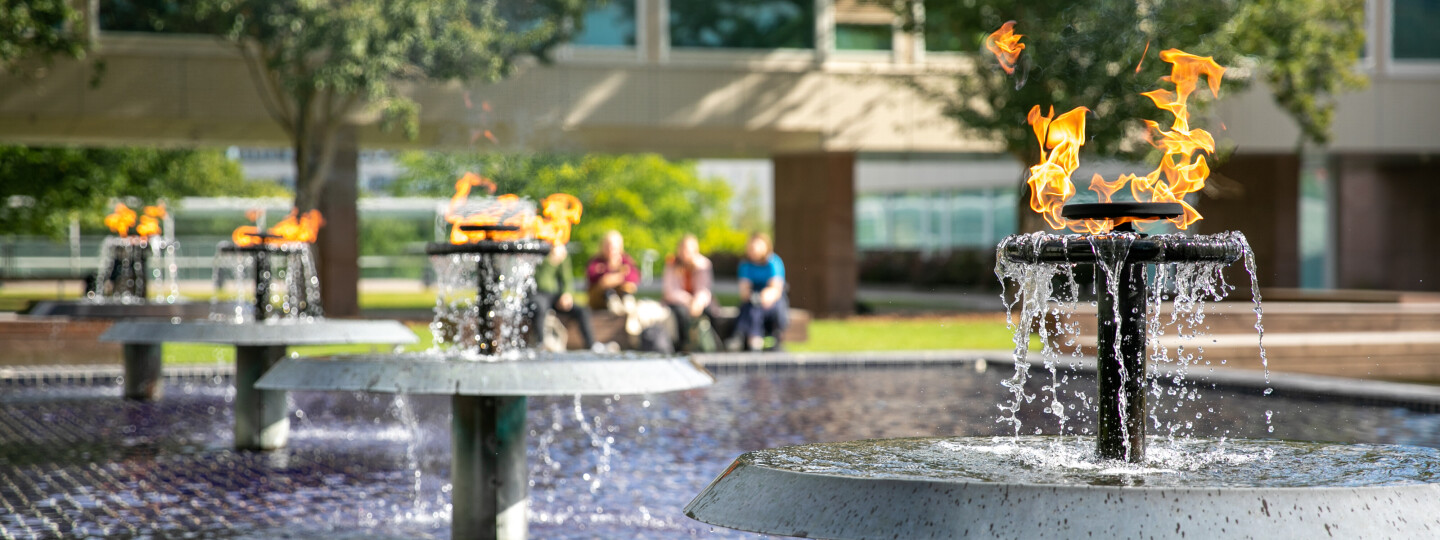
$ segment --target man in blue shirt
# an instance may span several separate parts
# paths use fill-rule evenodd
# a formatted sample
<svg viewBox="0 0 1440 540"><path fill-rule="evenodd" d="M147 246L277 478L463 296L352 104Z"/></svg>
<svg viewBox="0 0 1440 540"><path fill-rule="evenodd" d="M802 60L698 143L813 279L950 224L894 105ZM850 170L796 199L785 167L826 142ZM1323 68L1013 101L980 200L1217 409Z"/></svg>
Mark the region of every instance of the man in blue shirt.
<svg viewBox="0 0 1440 540"><path fill-rule="evenodd" d="M741 302L734 335L743 340L741 344L751 351L764 349L764 337L768 335L775 337L775 344L770 350L780 350L782 336L788 324L788 303L785 293L786 289L784 265L780 257L773 253L769 238L762 233L755 233L747 243L745 257L738 266L739 291Z"/></svg>

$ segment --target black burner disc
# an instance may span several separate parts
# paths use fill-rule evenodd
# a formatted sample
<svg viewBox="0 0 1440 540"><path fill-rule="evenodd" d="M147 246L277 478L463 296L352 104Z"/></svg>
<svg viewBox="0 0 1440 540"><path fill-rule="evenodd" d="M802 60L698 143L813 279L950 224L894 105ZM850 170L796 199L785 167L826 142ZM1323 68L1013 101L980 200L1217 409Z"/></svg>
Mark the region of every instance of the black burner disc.
<svg viewBox="0 0 1440 540"><path fill-rule="evenodd" d="M431 255L459 254L466 253L495 254L530 254L547 255L551 250L551 243L542 240L530 239L509 241L499 241L487 240L462 244L440 243L431 243L426 246L426 254Z"/></svg>
<svg viewBox="0 0 1440 540"><path fill-rule="evenodd" d="M1184 212L1182 205L1178 203L1130 202L1071 204L1062 207L1061 216L1070 219L1110 219L1125 218L1148 219L1169 219L1181 216Z"/></svg>
<svg viewBox="0 0 1440 540"><path fill-rule="evenodd" d="M487 225L467 224L462 224L458 227L461 231L472 232L482 231L487 232L508 232L519 231L521 227L514 225L491 224Z"/></svg>

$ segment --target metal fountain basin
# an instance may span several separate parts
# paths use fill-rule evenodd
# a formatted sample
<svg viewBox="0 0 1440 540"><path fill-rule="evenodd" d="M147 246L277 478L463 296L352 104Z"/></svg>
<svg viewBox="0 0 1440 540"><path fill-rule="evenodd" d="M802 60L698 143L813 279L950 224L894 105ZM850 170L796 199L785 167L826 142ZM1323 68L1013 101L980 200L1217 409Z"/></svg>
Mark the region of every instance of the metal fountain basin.
<svg viewBox="0 0 1440 540"><path fill-rule="evenodd" d="M494 396L553 396L587 394L638 394L677 391L707 386L714 382L714 377L689 357L653 354L535 353L535 357L510 360L473 359L466 355L428 352L398 354L347 355L287 358L272 368L257 383L258 388L270 390L349 391L420 394Z"/></svg>

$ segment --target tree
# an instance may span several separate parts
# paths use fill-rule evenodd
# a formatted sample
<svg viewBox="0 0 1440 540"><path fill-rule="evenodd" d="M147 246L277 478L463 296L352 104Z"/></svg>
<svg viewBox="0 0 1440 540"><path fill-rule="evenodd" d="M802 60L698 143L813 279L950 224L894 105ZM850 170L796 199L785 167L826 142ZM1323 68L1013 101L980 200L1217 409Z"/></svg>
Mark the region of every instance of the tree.
<svg viewBox="0 0 1440 540"><path fill-rule="evenodd" d="M1302 141L1326 142L1337 93L1363 86L1365 78L1354 71L1364 42L1364 0L1217 0L1209 3L1178 0L1098 0L1093 2L985 0L961 2L924 2L923 10L916 5L921 0L903 0L894 4L908 26L948 36L975 52L978 67L937 86L917 80L913 85L944 103L944 111L970 135L999 143L1025 165L1038 162L1038 146L1025 116L1033 106L1064 112L1083 105L1093 111L1086 127L1086 154L1139 160L1154 150L1145 140L1144 118L1169 125L1168 115L1139 93L1157 88L1170 66L1158 60L1158 51L1175 48L1216 59L1221 65L1246 68L1256 77L1225 76L1223 93L1234 92L1258 77L1268 82L1276 101L1302 128ZM1026 45L1014 75L1005 73L981 46L984 37L1011 19ZM1192 117L1209 102L1191 99ZM1022 186L1021 205L1030 196Z"/></svg>
<svg viewBox="0 0 1440 540"><path fill-rule="evenodd" d="M408 152L399 158L405 170L390 188L392 195L446 197L453 194L456 179L464 172L473 171L495 181L499 193L513 193L538 201L553 193L567 193L578 197L585 206L581 223L574 229L572 238L582 246L576 253L582 259L598 246L601 235L612 228L625 235L627 250L633 254L648 249L668 254L683 234L692 233L699 237L703 251L739 252L746 237L731 227L729 210L730 188L723 180L700 179L692 162L670 162L657 155L587 155Z"/></svg>
<svg viewBox="0 0 1440 540"><path fill-rule="evenodd" d="M362 111L379 110L384 126L398 126L411 137L419 131L419 105L400 90L406 82L493 81L505 76L519 57L529 54L540 56L578 29L585 0L474 1L456 0L200 0L194 7L194 16L228 38L242 54L269 114L286 131L294 149L296 172L296 206L304 211L315 207L332 165L337 131Z"/></svg>
<svg viewBox="0 0 1440 540"><path fill-rule="evenodd" d="M0 0L0 73L16 71L25 72L29 61L47 62L56 55L83 58L88 45L81 12L74 8L74 2L70 0Z"/></svg>
<svg viewBox="0 0 1440 540"><path fill-rule="evenodd" d="M145 204L164 199L176 200L188 196L228 196L251 197L289 195L288 191L274 183L245 181L238 164L228 159L219 150L166 150L150 148L104 148L0 146L0 180L5 187L6 200L0 200L0 234L33 234L57 236L63 234L72 218L79 217L83 224L96 225L109 210L109 201L132 196Z"/></svg>

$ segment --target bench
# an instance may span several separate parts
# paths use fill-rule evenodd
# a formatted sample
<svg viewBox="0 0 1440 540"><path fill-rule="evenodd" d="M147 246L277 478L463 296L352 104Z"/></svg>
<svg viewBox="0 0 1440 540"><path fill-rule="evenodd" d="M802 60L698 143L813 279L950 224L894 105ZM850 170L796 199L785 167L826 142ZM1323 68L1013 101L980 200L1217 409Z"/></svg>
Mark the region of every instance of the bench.
<svg viewBox="0 0 1440 540"><path fill-rule="evenodd" d="M603 310L592 310L590 312L596 341L602 343L614 342L627 349L635 345L624 330L625 317ZM811 318L809 312L801 309L790 308L789 313L789 325L783 335L784 343L802 343L808 341L808 328ZM566 347L571 350L584 348L584 342L575 320L571 317L556 313L567 335ZM717 330L721 336L726 336L733 327L739 310L735 307L722 307L717 310L719 315L714 322ZM668 319L666 323L673 327L673 319Z"/></svg>

